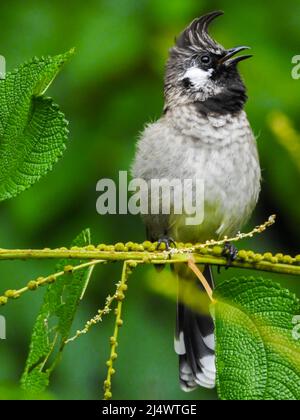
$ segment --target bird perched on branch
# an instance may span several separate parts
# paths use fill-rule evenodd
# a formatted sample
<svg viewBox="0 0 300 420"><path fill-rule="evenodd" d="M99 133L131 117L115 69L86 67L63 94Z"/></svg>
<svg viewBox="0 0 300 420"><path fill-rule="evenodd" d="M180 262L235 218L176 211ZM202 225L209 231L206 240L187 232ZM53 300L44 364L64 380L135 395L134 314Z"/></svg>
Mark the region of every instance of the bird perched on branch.
<svg viewBox="0 0 300 420"><path fill-rule="evenodd" d="M247 99L246 90L237 67L238 63L252 56L237 54L246 49L244 46L226 49L212 39L208 33L208 25L223 12L213 12L194 20L178 37L175 45L170 51L166 69L164 94L165 103L163 116L156 122L147 126L139 139L135 158L132 169L133 176L145 180L150 185L152 178L165 179L195 180L200 179L204 181L204 214L203 221L197 225L187 225L186 220L187 214L175 214L174 207L179 196L173 195L169 214L143 214L149 240L163 242L168 246L172 240L183 242L202 243L210 239L218 239L235 235L249 219L257 202L260 190L261 174L255 138L250 127L244 108ZM179 295L175 344L175 349L179 356L180 384L184 391L192 390L199 386L210 388L215 387L214 323L209 314L197 313L181 302ZM179 267L176 272L180 278L195 278L193 274L185 268ZM201 267L212 288L214 284L210 267ZM159 199L165 200L161 189Z"/></svg>

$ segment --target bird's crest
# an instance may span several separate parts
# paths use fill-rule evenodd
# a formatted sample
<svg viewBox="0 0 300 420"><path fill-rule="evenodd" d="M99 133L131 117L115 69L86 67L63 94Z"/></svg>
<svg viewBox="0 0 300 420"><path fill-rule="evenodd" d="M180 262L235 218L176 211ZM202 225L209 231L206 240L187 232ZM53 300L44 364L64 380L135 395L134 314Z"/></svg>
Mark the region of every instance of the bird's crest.
<svg viewBox="0 0 300 420"><path fill-rule="evenodd" d="M194 20L176 39L176 45L174 49L178 52L185 53L189 51L196 52L200 50L210 51L217 54L224 52L224 48L210 37L208 30L209 25L213 20L219 16L223 15L223 12L219 11L215 11Z"/></svg>

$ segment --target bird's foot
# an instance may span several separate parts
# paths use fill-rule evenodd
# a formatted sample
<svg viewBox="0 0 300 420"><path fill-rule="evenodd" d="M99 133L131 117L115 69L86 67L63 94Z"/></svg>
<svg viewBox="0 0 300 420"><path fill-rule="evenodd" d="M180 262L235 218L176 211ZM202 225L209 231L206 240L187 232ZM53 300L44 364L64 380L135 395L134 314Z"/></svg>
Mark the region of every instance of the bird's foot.
<svg viewBox="0 0 300 420"><path fill-rule="evenodd" d="M226 257L227 261L227 265L226 268L228 269L232 263L237 257L238 253L238 249L232 244L228 242L226 242L223 249L222 256Z"/></svg>
<svg viewBox="0 0 300 420"><path fill-rule="evenodd" d="M157 245L157 249L160 249L161 244L165 244L165 247L168 252L172 247L171 246L172 244L176 249L176 244L174 240L170 237L159 238Z"/></svg>

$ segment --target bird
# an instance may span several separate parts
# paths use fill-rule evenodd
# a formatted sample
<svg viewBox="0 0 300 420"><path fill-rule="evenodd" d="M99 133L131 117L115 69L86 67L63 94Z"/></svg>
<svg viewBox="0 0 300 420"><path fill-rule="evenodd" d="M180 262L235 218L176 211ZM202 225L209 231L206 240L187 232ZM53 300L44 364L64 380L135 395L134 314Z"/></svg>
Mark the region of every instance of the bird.
<svg viewBox="0 0 300 420"><path fill-rule="evenodd" d="M170 49L165 71L164 88L164 107L161 117L156 121L146 125L137 142L136 151L131 168L132 176L144 180L149 186L152 179L168 179L193 180L202 179L204 183L204 214L203 221L197 225L187 225L186 220L187 214L177 214L174 210L176 195L173 196L169 214L151 214L150 210L142 215L146 230L148 240L166 244L167 248L174 242L195 243L204 243L208 240L218 240L236 235L249 220L256 206L261 188L261 171L256 138L253 133L244 108L247 101L247 89L239 71L238 64L252 55L238 55L249 47L243 46L227 49L212 38L208 31L211 22L224 13L220 11L214 11L193 20L175 40L174 46ZM211 314L195 311L183 302L178 295L176 328L174 343L175 350L179 357L179 378L181 390L188 392L200 387L212 389L216 383L216 372L214 326L214 321ZM185 265L180 263L175 271L178 277L196 281L195 275ZM200 269L213 289L214 281L211 266L205 265ZM229 259L234 257L236 252L229 246ZM157 195L153 197L150 188L147 193L150 199L158 199ZM164 200L163 191L159 191L159 200Z"/></svg>

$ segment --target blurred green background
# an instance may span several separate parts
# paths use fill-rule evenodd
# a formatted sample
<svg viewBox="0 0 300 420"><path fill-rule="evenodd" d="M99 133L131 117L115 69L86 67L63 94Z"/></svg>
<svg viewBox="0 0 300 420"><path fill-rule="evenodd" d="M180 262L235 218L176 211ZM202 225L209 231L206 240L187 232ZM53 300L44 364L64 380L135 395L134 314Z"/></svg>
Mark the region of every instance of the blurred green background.
<svg viewBox="0 0 300 420"><path fill-rule="evenodd" d="M103 177L117 179L119 170L128 170L133 157L138 134L146 123L159 117L163 106L163 83L164 63L175 36L194 18L205 12L217 9L225 10L225 16L215 22L211 32L226 48L244 44L252 46L254 58L240 65L249 90L248 115L258 140L263 174L262 195L251 225L262 222L272 213L278 213L278 223L263 235L239 245L261 251L299 253L300 216L299 165L300 155L292 156L288 149L289 138L280 141L275 133L276 120L271 113L280 110L300 133L299 111L300 82L291 78L291 58L300 52L300 4L298 0L241 2L214 0L136 0L40 1L29 1L2 2L0 18L1 26L0 53L6 57L8 70L35 56L60 53L76 46L76 55L64 69L48 92L61 107L70 123L71 133L67 151L51 173L32 188L11 201L0 203L0 248L48 247L66 245L85 227L91 227L94 243L111 243L144 240L144 229L138 216L98 216L95 207L97 196L95 187L98 180ZM124 314L125 327L121 331L117 374L114 378L114 399L215 399L216 392L200 390L185 395L179 390L177 358L173 351L173 334L176 305L153 293L147 285L146 277L159 275L151 267L137 270L131 278ZM101 325L66 348L62 362L54 374L49 392L56 399L102 399L102 385L109 348L108 338L111 334L112 322L107 318ZM7 341L0 341L0 399L13 397L10 388L20 377L27 354L31 330L44 294L42 289L9 305L0 311L7 319ZM81 327L103 304L105 298L119 278L121 268L118 264L98 268L77 314L74 330ZM31 278L53 272L53 262L0 262L1 291L23 285ZM299 281L295 278L274 275L270 276L299 294ZM221 273L219 279L238 274L236 269ZM291 141L299 145L300 139L296 133Z"/></svg>

